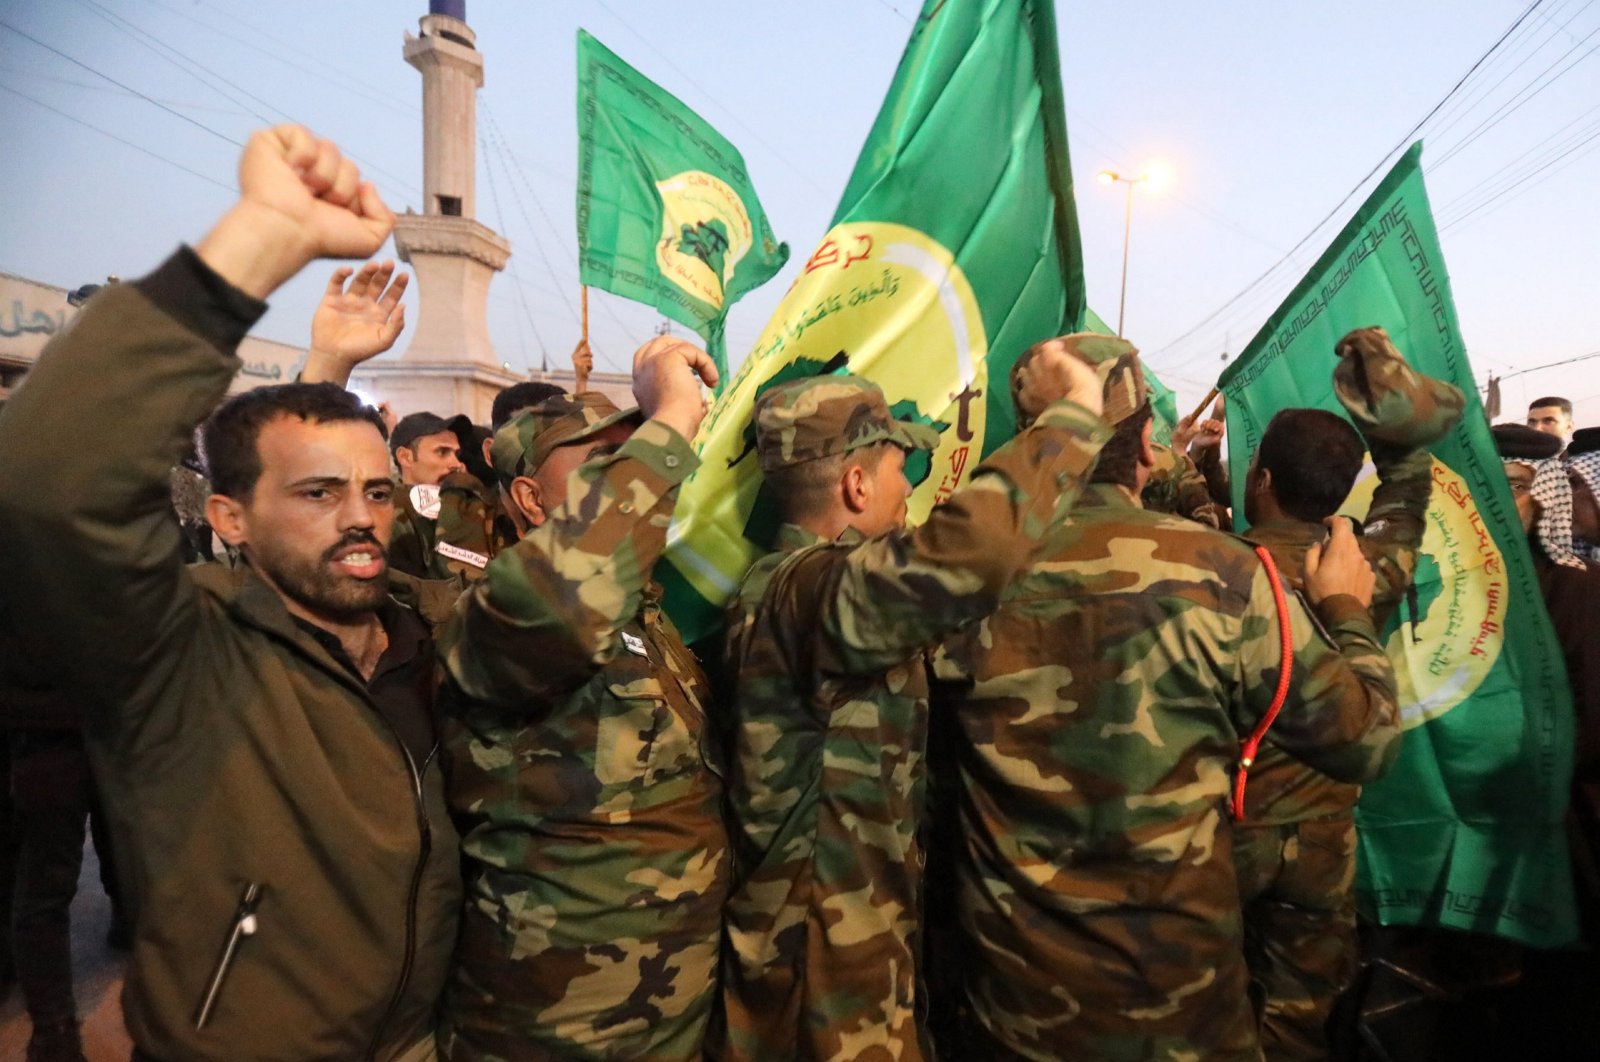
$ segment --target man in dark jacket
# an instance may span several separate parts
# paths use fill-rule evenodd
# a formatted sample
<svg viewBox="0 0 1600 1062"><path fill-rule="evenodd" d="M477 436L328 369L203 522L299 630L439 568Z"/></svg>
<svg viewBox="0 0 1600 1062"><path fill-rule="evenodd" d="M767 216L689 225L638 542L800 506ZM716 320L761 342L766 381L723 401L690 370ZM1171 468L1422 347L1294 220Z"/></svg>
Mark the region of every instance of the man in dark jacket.
<svg viewBox="0 0 1600 1062"><path fill-rule="evenodd" d="M146 279L104 290L52 344L0 418L0 548L8 594L28 603L28 621L64 660L87 717L90 751L105 794L137 928L123 1007L138 1057L178 1060L414 1059L432 1055L432 1012L453 945L460 890L456 836L446 813L432 730L432 645L420 620L386 596L385 549L393 517L393 480L376 415L332 385L290 385L251 392L226 404L207 425L204 447L214 490L206 512L220 539L241 551L245 564L185 569L167 495L167 471L241 366L234 349L265 308L261 300L314 258L369 256L389 233L394 216L336 147L295 126L281 126L252 136L240 163L241 198L194 249L183 248ZM117 447L59 447L67 410L73 422L116 426Z"/></svg>

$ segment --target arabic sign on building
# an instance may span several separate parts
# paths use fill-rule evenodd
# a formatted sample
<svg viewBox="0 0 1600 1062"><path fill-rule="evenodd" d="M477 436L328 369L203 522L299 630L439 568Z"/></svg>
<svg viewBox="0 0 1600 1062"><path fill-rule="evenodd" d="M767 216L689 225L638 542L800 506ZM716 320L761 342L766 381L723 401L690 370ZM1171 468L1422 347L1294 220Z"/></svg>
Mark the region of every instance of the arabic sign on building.
<svg viewBox="0 0 1600 1062"><path fill-rule="evenodd" d="M18 384L49 341L78 311L68 303L65 289L0 272L0 394ZM299 371L306 353L303 348L247 336L238 351L244 365L230 388L230 394L264 385L291 381Z"/></svg>

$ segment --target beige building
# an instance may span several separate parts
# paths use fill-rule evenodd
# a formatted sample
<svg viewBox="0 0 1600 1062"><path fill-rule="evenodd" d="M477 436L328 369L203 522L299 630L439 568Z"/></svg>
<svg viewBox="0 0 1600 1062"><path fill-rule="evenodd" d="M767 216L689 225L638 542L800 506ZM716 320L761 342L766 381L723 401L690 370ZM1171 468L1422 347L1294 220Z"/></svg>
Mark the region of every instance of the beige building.
<svg viewBox="0 0 1600 1062"><path fill-rule="evenodd" d="M0 272L0 398L19 384L52 336L63 328L78 310L69 304L67 289ZM306 349L248 336L240 345L239 354L245 365L231 385L229 393L237 393L257 386L292 381L301 368L306 356Z"/></svg>

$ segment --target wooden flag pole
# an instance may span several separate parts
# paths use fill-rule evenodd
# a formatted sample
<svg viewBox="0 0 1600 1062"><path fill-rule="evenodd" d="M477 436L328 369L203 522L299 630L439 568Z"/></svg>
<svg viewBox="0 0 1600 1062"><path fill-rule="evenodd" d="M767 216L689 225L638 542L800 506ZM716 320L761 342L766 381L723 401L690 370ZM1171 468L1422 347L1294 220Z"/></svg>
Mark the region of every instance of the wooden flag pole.
<svg viewBox="0 0 1600 1062"><path fill-rule="evenodd" d="M580 394L586 392L592 359L589 350L589 305L587 285L580 285L581 293L581 338L579 346L574 355L574 393Z"/></svg>
<svg viewBox="0 0 1600 1062"><path fill-rule="evenodd" d="M1212 387L1205 397L1204 397L1188 420L1192 423L1198 422L1201 416L1205 411L1208 405L1214 401L1219 393L1218 388Z"/></svg>

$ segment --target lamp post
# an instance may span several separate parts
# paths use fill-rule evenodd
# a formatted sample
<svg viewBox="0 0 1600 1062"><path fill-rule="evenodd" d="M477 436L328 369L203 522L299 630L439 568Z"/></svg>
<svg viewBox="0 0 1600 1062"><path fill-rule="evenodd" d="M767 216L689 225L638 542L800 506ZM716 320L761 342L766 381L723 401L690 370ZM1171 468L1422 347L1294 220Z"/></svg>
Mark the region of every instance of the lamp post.
<svg viewBox="0 0 1600 1062"><path fill-rule="evenodd" d="M1128 177L1111 170L1105 170L1098 173L1098 178L1103 184L1122 183L1127 185L1126 197L1122 275L1117 334L1119 338L1123 336L1131 227L1131 214L1134 186L1150 179L1146 173L1135 177Z"/></svg>

